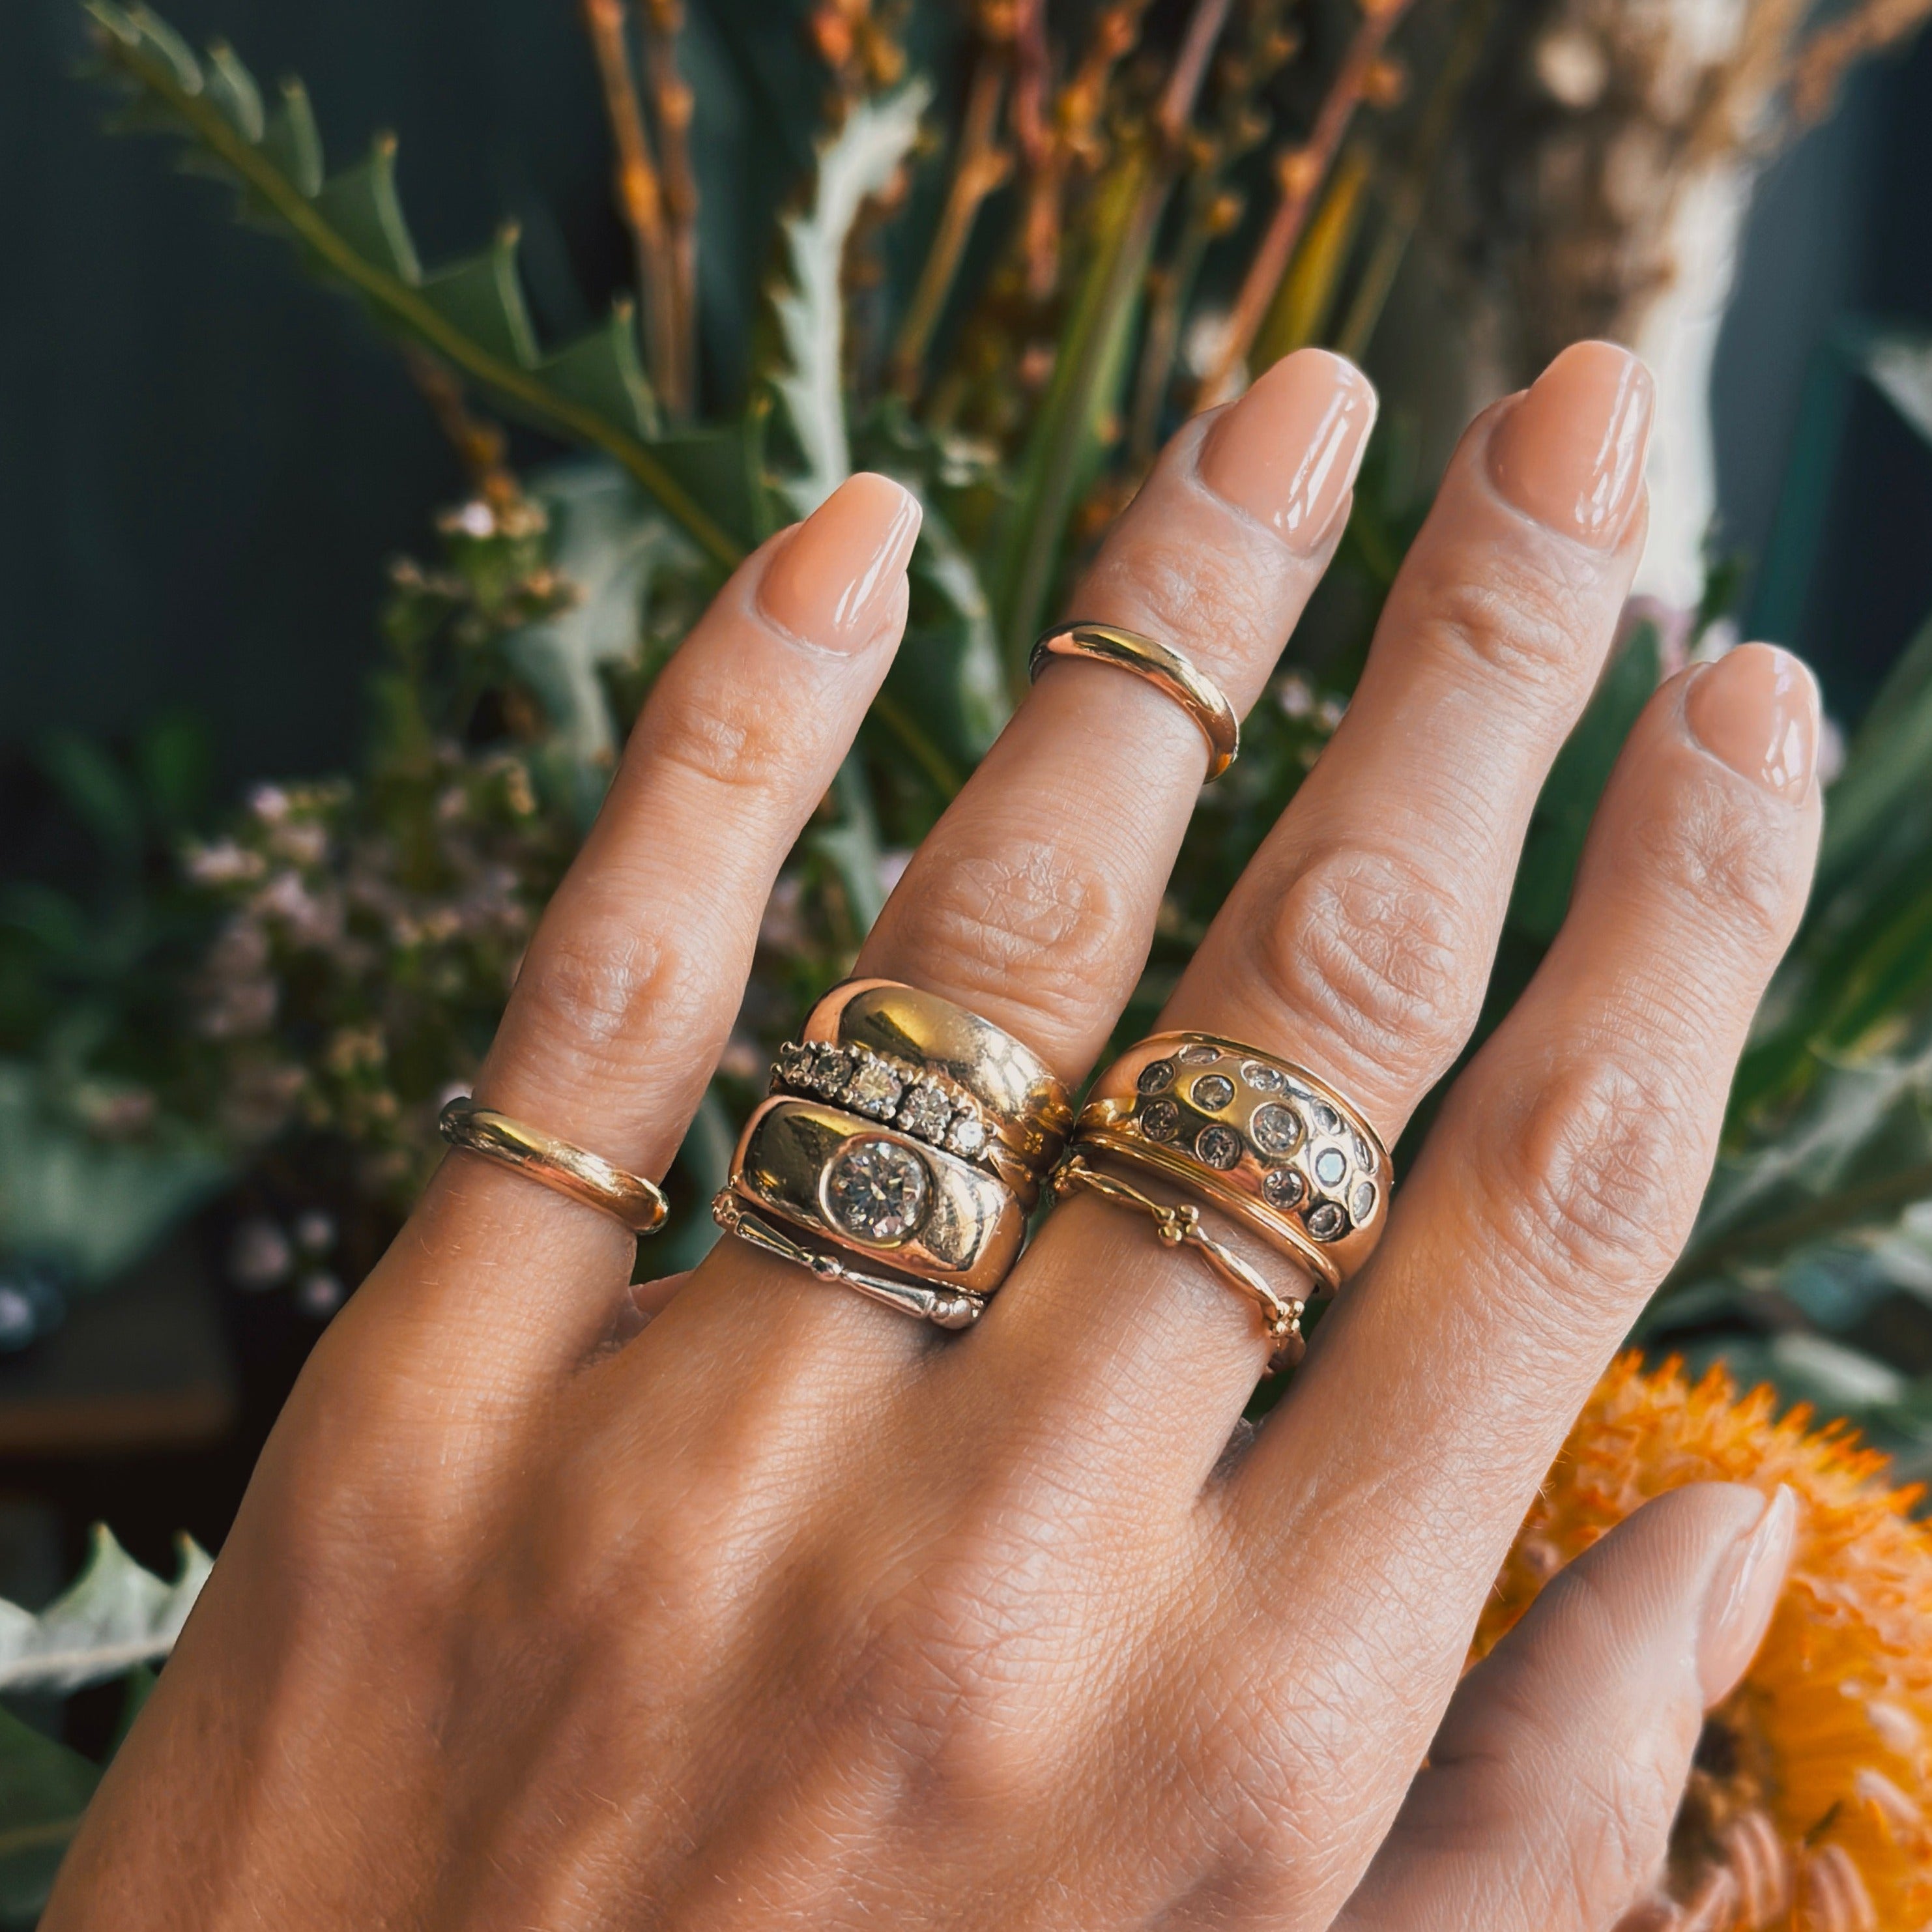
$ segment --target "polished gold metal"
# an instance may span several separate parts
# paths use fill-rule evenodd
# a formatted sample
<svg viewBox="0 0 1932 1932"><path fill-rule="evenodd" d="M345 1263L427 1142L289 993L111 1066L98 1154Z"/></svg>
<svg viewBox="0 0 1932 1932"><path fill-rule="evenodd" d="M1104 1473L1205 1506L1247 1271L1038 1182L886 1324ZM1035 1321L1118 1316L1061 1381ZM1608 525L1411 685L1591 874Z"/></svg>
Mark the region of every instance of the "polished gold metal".
<svg viewBox="0 0 1932 1932"><path fill-rule="evenodd" d="M1306 1344L1299 1325L1306 1305L1302 1300L1281 1295L1264 1277L1234 1252L1201 1230L1199 1209L1192 1205L1173 1206L1156 1201L1123 1180L1092 1168L1077 1151L1066 1156L1052 1180L1057 1196L1072 1190L1088 1191L1110 1202L1146 1212L1154 1221L1157 1238L1167 1246L1188 1246L1201 1253L1223 1280L1253 1300L1261 1315L1270 1345L1270 1370L1293 1365L1301 1359Z"/></svg>
<svg viewBox="0 0 1932 1932"><path fill-rule="evenodd" d="M1223 775L1239 754L1239 718L1226 694L1179 652L1151 638L1115 626L1078 621L1045 632L1034 645L1029 661L1029 677L1036 682L1052 658L1079 658L1124 670L1149 682L1184 709L1203 734L1210 753L1207 781L1210 782Z"/></svg>
<svg viewBox="0 0 1932 1932"><path fill-rule="evenodd" d="M596 1154L490 1108L481 1107L467 1096L452 1100L442 1110L438 1124L442 1136L452 1147L511 1167L554 1190L613 1216L640 1237L651 1235L662 1226L668 1212L665 1196L652 1181L622 1169Z"/></svg>
<svg viewBox="0 0 1932 1932"><path fill-rule="evenodd" d="M716 1196L712 1204L712 1217L722 1230L775 1257L804 1268L820 1279L847 1286L881 1304L946 1330L970 1328L983 1311L986 1298L961 1290L935 1288L922 1283L898 1280L853 1268L838 1257L809 1247L761 1220L728 1188Z"/></svg>
<svg viewBox="0 0 1932 1932"><path fill-rule="evenodd" d="M956 1003L892 980L861 978L836 986L812 1010L796 1047L780 1053L774 1088L824 1099L948 1150L995 1174L1031 1208L1042 1179L1063 1151L1074 1112L1068 1090L1038 1056L1012 1035Z"/></svg>
<svg viewBox="0 0 1932 1932"><path fill-rule="evenodd" d="M1175 1032L1156 1036L1133 1046L1096 1080L1073 1133L1074 1151L1159 1174L1217 1208L1304 1267L1326 1292L1334 1292L1368 1258L1385 1222L1392 1178L1388 1153L1359 1109L1304 1067L1216 1035Z"/></svg>
<svg viewBox="0 0 1932 1932"><path fill-rule="evenodd" d="M729 1190L748 1207L806 1231L811 1236L924 1282L982 1297L996 1288L1010 1270L1024 1239L1026 1214L1012 1189L970 1161L899 1131L822 1102L780 1096L766 1100L754 1111L737 1144Z"/></svg>

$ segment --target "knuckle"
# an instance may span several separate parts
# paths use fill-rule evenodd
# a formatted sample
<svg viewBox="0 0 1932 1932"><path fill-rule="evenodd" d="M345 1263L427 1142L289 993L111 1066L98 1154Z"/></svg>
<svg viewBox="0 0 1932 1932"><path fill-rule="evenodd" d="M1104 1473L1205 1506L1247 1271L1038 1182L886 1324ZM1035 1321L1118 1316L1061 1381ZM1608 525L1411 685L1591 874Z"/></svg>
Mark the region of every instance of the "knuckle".
<svg viewBox="0 0 1932 1932"><path fill-rule="evenodd" d="M1476 666L1513 688L1580 678L1594 661L1588 646L1602 627L1600 580L1587 562L1569 556L1562 546L1492 544L1482 549L1479 565L1460 548L1428 549L1413 584L1406 585L1394 620L1430 647Z"/></svg>
<svg viewBox="0 0 1932 1932"><path fill-rule="evenodd" d="M676 1037L700 1024L708 1000L704 962L668 930L641 928L628 908L601 894L574 908L548 942L536 946L518 985L518 998L547 1036L574 1053L599 1061L626 1040L638 1036L646 1018L653 1037Z"/></svg>
<svg viewBox="0 0 1932 1932"><path fill-rule="evenodd" d="M800 706L772 701L772 693L755 678L694 678L664 681L647 712L644 742L638 747L654 770L673 772L727 791L764 792L780 784L788 772L810 768L814 748Z"/></svg>
<svg viewBox="0 0 1932 1932"><path fill-rule="evenodd" d="M935 854L940 861L911 886L896 949L944 974L958 998L997 993L1003 1004L1040 1014L1049 1036L1063 1033L1109 993L1122 974L1118 934L1131 923L1124 887L1100 856L1022 832L986 843L962 855Z"/></svg>
<svg viewBox="0 0 1932 1932"><path fill-rule="evenodd" d="M1500 1158L1481 1165L1491 1232L1526 1273L1554 1288L1574 1283L1608 1289L1618 1297L1668 1272L1694 1210L1707 1161L1695 1096L1674 1090L1659 1064L1637 1065L1616 1049L1595 1048L1544 1079L1496 1142Z"/></svg>
<svg viewBox="0 0 1932 1932"><path fill-rule="evenodd" d="M1779 950L1788 938L1802 892L1805 860L1798 843L1768 824L1759 799L1740 796L1740 788L1716 772L1700 772L1683 787L1666 788L1635 822L1634 844L1640 865L1652 887L1693 910L1697 920L1757 954Z"/></svg>
<svg viewBox="0 0 1932 1932"><path fill-rule="evenodd" d="M1418 864L1393 854L1358 848L1321 854L1299 870L1272 915L1255 928L1253 965L1263 987L1298 1026L1318 1025L1340 1042L1352 1056L1370 1060L1391 1081L1414 1091L1426 1086L1454 1058L1474 1022L1486 949L1475 928L1475 914L1453 886Z"/></svg>

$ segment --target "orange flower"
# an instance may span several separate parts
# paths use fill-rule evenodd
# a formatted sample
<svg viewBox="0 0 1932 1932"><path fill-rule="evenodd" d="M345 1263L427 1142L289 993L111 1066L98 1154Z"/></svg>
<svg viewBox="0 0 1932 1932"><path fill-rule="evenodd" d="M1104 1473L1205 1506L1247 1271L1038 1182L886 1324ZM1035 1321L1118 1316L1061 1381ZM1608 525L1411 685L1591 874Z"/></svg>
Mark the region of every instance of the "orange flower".
<svg viewBox="0 0 1932 1932"><path fill-rule="evenodd" d="M1790 1578L1759 1654L1738 1689L1708 1717L1672 1839L1670 1892L1684 1908L1676 1922L1706 1932L1776 1928L1799 1932L1922 1932L1932 1922L1932 1533L1912 1515L1922 1492L1886 1484L1886 1460L1842 1421L1816 1428L1806 1406L1777 1418L1774 1392L1761 1387L1743 1399L1720 1366L1692 1386L1675 1359L1649 1374L1634 1354L1617 1361L1591 1399L1518 1536L1479 1628L1472 1657L1491 1648L1556 1570L1653 1496L1698 1480L1738 1480L1766 1490L1786 1483L1800 1499L1799 1529Z"/></svg>

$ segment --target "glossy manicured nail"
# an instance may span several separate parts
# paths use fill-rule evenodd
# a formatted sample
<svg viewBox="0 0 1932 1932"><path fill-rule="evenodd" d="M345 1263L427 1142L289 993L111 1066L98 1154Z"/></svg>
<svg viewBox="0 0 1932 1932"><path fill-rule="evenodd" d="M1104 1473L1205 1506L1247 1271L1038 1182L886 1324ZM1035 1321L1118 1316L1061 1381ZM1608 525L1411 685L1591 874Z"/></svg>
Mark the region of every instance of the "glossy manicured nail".
<svg viewBox="0 0 1932 1932"><path fill-rule="evenodd" d="M1780 1598L1791 1555L1796 1520L1796 1500L1792 1490L1782 1484L1770 1498L1754 1527L1743 1536L1716 1573L1703 1606L1698 1639L1696 1664L1706 1706L1726 1696L1752 1662Z"/></svg>
<svg viewBox="0 0 1932 1932"><path fill-rule="evenodd" d="M836 652L854 651L872 642L896 608L898 586L920 527L922 513L917 500L897 482L876 473L862 472L850 476L784 540L765 569L758 601L772 622L802 640Z"/></svg>
<svg viewBox="0 0 1932 1932"><path fill-rule="evenodd" d="M1773 646L1754 643L1736 647L1694 676L1684 700L1686 718L1694 734L1706 748L1738 772L1791 800L1802 799L1810 787L1816 758L1819 734L1819 697L1814 679L1801 660Z"/></svg>
<svg viewBox="0 0 1932 1932"><path fill-rule="evenodd" d="M1557 356L1500 423L1490 444L1492 476L1502 493L1523 512L1553 530L1603 549L1613 548L1621 538L1641 489L1654 399L1654 383L1646 365L1628 351L1606 342L1574 344Z"/></svg>
<svg viewBox="0 0 1932 1932"><path fill-rule="evenodd" d="M1272 366L1212 428L1199 454L1199 473L1210 490L1270 527L1292 548L1305 554L1319 548L1353 484L1376 412L1376 396L1367 380L1346 360L1318 349L1298 350Z"/></svg>

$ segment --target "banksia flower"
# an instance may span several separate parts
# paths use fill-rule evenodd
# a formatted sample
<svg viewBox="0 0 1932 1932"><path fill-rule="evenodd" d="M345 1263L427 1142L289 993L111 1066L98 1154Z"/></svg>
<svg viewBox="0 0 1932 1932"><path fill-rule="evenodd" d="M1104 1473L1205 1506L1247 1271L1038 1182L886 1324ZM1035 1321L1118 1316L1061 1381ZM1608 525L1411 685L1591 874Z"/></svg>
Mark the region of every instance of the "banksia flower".
<svg viewBox="0 0 1932 1932"><path fill-rule="evenodd" d="M1708 1716L1672 1841L1669 1892L1654 1922L1708 1932L1921 1932L1932 1916L1932 1533L1912 1514L1922 1492L1886 1483L1886 1459L1841 1422L1820 1427L1802 1405L1778 1418L1774 1392L1762 1387L1742 1399L1721 1367L1692 1384L1675 1360L1648 1374L1635 1354L1616 1364L1590 1400L1517 1538L1477 1634L1474 1656L1492 1647L1556 1570L1654 1495L1700 1480L1790 1485L1800 1500L1800 1522L1790 1578L1757 1658L1735 1693Z"/></svg>

